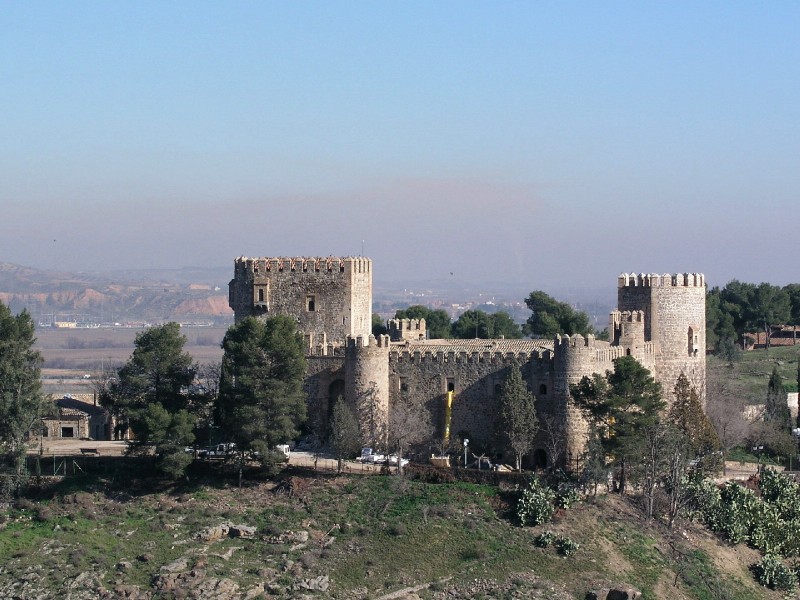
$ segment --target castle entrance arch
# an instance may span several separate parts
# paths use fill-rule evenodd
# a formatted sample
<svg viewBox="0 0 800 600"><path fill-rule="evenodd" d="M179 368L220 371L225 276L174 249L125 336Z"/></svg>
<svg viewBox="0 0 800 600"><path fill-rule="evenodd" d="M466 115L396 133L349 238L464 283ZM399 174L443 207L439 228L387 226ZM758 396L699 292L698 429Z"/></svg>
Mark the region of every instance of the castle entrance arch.
<svg viewBox="0 0 800 600"><path fill-rule="evenodd" d="M546 469L548 466L548 459L546 451L542 449L536 449L533 454L533 469Z"/></svg>
<svg viewBox="0 0 800 600"><path fill-rule="evenodd" d="M329 420L333 413L334 406L337 400L341 396L343 399L345 395L345 383L343 379L335 379L330 384L328 388L328 406L327 415Z"/></svg>

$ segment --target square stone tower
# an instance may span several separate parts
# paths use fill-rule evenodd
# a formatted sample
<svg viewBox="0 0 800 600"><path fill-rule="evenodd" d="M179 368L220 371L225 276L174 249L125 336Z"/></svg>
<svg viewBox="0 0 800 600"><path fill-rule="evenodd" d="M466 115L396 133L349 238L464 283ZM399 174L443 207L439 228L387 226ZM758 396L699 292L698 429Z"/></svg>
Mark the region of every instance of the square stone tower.
<svg viewBox="0 0 800 600"><path fill-rule="evenodd" d="M296 319L299 329L308 337L311 345L323 343L343 346L347 336L367 336L371 333L372 281L372 260L361 257L341 257L256 258L240 257L235 260L235 274L229 285L229 305L233 309L236 322L251 316L264 319L275 314L286 315Z"/></svg>

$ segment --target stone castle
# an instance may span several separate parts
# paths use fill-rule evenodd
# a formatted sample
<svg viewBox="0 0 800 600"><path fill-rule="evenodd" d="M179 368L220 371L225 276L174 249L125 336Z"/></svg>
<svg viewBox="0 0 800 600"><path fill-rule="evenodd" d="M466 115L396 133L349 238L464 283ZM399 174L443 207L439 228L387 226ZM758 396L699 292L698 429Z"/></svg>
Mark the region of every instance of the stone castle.
<svg viewBox="0 0 800 600"><path fill-rule="evenodd" d="M705 380L705 282L703 274L623 274L618 277L618 308L610 314L608 342L591 337L562 335L550 340L538 339L453 340L427 339L424 320L393 320L388 323L390 335L372 336L372 260L363 257L291 258L236 258L235 275L229 286L229 301L237 322L247 317L264 318L281 313L295 318L304 336L308 363L305 385L310 414L325 420L339 395L352 405L359 415L364 444L381 446L394 407L409 403L419 405L430 418L434 435L423 447L436 448L451 430L454 436L470 438L472 447L492 448L498 428L499 394L512 364L516 362L536 399L537 415L557 428L563 449L560 460L583 453L587 429L583 417L570 401L569 386L585 376L613 369L613 359L630 354L653 373L669 401L676 380L683 371L702 393ZM553 435L541 430L526 464L549 467Z"/></svg>

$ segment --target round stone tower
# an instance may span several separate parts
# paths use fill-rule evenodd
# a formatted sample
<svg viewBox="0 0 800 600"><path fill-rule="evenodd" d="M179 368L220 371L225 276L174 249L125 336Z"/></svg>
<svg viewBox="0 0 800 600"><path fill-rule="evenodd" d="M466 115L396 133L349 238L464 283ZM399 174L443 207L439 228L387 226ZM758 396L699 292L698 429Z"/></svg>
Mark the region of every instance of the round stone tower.
<svg viewBox="0 0 800 600"><path fill-rule="evenodd" d="M390 339L388 335L375 336L369 335L348 338L347 343L345 367L345 400L355 409L359 424L362 443L370 447L382 449L386 447L389 410L389 353Z"/></svg>
<svg viewBox="0 0 800 600"><path fill-rule="evenodd" d="M584 377L596 372L603 373L604 364L598 364L593 334L585 338L579 334L573 335L556 336L554 344L554 393L558 401L555 406L555 417L557 425L564 431L566 439L565 459L569 461L568 457L581 455L584 450L588 432L588 424L582 413L571 400L569 385L576 384Z"/></svg>
<svg viewBox="0 0 800 600"><path fill-rule="evenodd" d="M618 276L618 306L620 311L643 311L645 340L655 342L655 377L662 385L665 400L671 400L675 382L682 371L704 399L706 370L705 361L706 342L705 313L706 288L704 275L699 273L669 274L625 274Z"/></svg>

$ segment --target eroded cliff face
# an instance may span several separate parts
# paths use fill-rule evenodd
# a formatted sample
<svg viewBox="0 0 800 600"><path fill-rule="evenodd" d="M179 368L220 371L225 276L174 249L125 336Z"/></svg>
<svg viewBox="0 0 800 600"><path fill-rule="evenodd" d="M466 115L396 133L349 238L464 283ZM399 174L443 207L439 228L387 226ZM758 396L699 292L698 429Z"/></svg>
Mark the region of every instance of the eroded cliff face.
<svg viewBox="0 0 800 600"><path fill-rule="evenodd" d="M56 315L66 320L79 319L91 322L103 322L129 320L161 321L191 317L206 318L233 318L227 296L219 286L202 282L176 283L160 281L133 280L130 276L114 280L105 275L61 273L32 269L0 262L0 301L16 313L26 309L37 320L46 320L49 315Z"/></svg>

